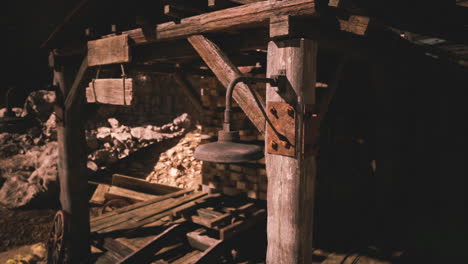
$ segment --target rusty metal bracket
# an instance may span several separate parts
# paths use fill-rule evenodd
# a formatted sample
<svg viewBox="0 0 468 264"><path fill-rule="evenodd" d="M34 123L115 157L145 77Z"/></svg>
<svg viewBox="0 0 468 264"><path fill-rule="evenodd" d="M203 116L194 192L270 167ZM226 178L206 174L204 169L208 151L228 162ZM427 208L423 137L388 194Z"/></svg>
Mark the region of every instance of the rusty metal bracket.
<svg viewBox="0 0 468 264"><path fill-rule="evenodd" d="M276 130L280 134L279 136L269 124L267 127L267 136L266 140L267 144L267 152L270 154L274 154L292 157L296 157L296 121L297 117L294 108L290 105L284 102L267 102L267 116Z"/></svg>
<svg viewBox="0 0 468 264"><path fill-rule="evenodd" d="M269 124L267 127L267 136L266 140L267 144L267 153L292 157L296 157L296 144L297 130L296 121L298 117L294 107L285 102L267 102L267 112L268 118L274 127L274 130ZM306 157L316 155L318 142L320 121L317 105L309 104L304 105L303 112L304 124L302 128L298 128L303 130L303 140L298 144L302 144L301 156Z"/></svg>

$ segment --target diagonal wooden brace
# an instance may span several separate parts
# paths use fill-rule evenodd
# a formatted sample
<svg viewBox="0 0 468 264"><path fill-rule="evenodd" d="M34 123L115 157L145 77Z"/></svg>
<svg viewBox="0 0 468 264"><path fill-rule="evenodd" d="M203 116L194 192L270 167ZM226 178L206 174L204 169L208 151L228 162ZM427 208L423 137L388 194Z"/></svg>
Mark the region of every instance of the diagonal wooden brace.
<svg viewBox="0 0 468 264"><path fill-rule="evenodd" d="M242 75L242 74L221 49L214 43L212 41L201 35L195 35L188 37L188 40L204 61L217 77L226 89L232 81ZM247 85L243 83L239 83L235 88L233 94L234 99L242 109L251 121L263 135L265 131L265 119L260 108L257 104Z"/></svg>

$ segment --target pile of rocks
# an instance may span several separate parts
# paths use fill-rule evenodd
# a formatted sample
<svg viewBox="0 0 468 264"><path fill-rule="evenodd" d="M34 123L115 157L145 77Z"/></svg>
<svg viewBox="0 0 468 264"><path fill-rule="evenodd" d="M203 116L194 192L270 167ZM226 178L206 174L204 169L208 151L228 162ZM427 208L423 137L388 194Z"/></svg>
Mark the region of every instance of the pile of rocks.
<svg viewBox="0 0 468 264"><path fill-rule="evenodd" d="M33 146L23 154L18 154L4 159L0 159L0 177L4 182L2 185L0 181L0 202L8 208L14 208L24 206L29 204L33 201L37 202L57 195L58 191L57 178L57 157L58 155L57 142L50 142L41 146Z"/></svg>
<svg viewBox="0 0 468 264"><path fill-rule="evenodd" d="M87 131L86 134L87 147L90 152L87 165L90 170L95 171L106 168L110 165L115 163L119 160L128 156L132 153L140 149L161 141L181 136L187 132L191 125L190 118L186 113L174 119L172 123L166 124L160 127L151 125L132 127L121 125L117 119L113 118L108 118L109 127L100 127L95 130Z"/></svg>
<svg viewBox="0 0 468 264"><path fill-rule="evenodd" d="M46 245L43 243L39 243L33 245L29 248L28 253L23 255L20 254L11 259L8 259L5 264L45 264L47 263L46 258L47 251L46 249Z"/></svg>
<svg viewBox="0 0 468 264"><path fill-rule="evenodd" d="M195 148L201 143L201 138L200 129L198 128L197 130L187 133L175 146L160 154L159 159L155 165L154 170L147 176L146 180L151 182L173 186L181 188L193 188L197 189L201 182L201 178L202 162L195 159L193 155Z"/></svg>
<svg viewBox="0 0 468 264"><path fill-rule="evenodd" d="M49 112L49 119L44 118L40 115L34 115L40 121L39 125L28 129L25 134L11 133L0 133L0 203L9 208L17 208L57 196L58 190L58 179L57 162L58 151L56 139L56 128L55 115ZM116 118L108 118L109 127L100 127L95 130L86 130L86 141L88 149L88 168L94 171L106 168L110 165L140 149L163 140L181 136L187 132L191 125L190 118L187 114L183 114L168 124L161 126L148 125L139 127L122 126ZM37 108L27 103L30 112ZM45 111L51 110L47 108Z"/></svg>

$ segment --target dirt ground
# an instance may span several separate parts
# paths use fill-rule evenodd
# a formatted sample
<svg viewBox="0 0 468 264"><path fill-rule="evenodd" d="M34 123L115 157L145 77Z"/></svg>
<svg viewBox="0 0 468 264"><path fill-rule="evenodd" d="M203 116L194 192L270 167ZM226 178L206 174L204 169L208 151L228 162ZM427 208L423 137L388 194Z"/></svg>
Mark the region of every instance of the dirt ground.
<svg viewBox="0 0 468 264"><path fill-rule="evenodd" d="M29 245L40 242L45 242L49 233L54 215L56 211L55 209L36 209L14 210L10 210L0 206L0 252L6 251L10 249L25 245Z"/></svg>

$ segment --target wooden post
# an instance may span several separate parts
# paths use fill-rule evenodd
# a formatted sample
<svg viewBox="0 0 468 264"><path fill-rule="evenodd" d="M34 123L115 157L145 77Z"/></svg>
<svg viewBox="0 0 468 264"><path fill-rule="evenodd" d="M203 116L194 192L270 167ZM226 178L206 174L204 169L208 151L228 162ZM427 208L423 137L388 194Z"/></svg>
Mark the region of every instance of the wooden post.
<svg viewBox="0 0 468 264"><path fill-rule="evenodd" d="M59 86L60 90L57 95L57 105L55 112L57 119L57 131L59 155L58 167L60 187L60 200L62 209L68 217L66 235L67 238L65 242L66 253L69 263L87 263L90 255L90 251L89 236L90 232L89 223L89 212L87 195L88 191L87 184L86 166L85 137L81 116L81 107L84 97L84 89L86 85L85 78L87 70L87 60L85 58L71 87L67 85L63 66L54 64L54 83Z"/></svg>
<svg viewBox="0 0 468 264"><path fill-rule="evenodd" d="M267 85L267 110L269 102L284 102L285 100L295 108L296 116L296 150L295 157L290 157L266 153L266 168L268 176L268 222L267 232L268 239L267 264L312 264L312 236L313 224L314 192L316 173L316 163L314 155L303 155L302 143L305 135L317 131L304 131L304 114L305 104L315 104L316 61L318 45L316 41L304 39L293 39L295 40L271 41L268 46L267 78L280 73L285 73L288 81L283 95L278 94L274 87Z"/></svg>

